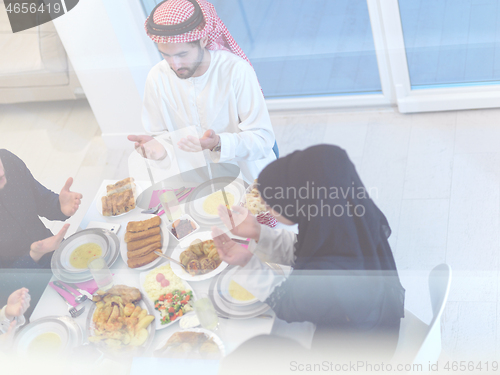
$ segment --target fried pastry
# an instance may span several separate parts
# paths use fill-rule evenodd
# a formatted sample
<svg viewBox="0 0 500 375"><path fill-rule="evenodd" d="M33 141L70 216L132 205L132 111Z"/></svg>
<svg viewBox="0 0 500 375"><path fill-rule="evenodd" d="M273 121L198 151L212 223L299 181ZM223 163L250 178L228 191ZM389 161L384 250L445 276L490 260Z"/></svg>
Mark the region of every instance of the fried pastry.
<svg viewBox="0 0 500 375"><path fill-rule="evenodd" d="M184 250L180 255L180 259L181 263L185 266L189 265L188 264L191 260L195 260L197 259L197 255L195 254L190 250Z"/></svg>
<svg viewBox="0 0 500 375"><path fill-rule="evenodd" d="M111 199L112 208L113 212L113 216L119 215L130 211L135 208L134 190L125 190L125 191L108 196L108 199Z"/></svg>
<svg viewBox="0 0 500 375"><path fill-rule="evenodd" d="M116 184L107 186L107 196L101 197L103 216L116 216L130 211L135 208L135 197L136 195L134 179L132 178L127 178L116 183Z"/></svg>
<svg viewBox="0 0 500 375"><path fill-rule="evenodd" d="M199 274L201 269L201 266L199 261L197 260L192 260L188 263L187 268L188 272L193 276L195 276Z"/></svg>
<svg viewBox="0 0 500 375"><path fill-rule="evenodd" d="M129 232L128 231L125 235L125 241L126 243L143 239L156 235L160 235L160 227L156 227L145 231L135 233Z"/></svg>
<svg viewBox="0 0 500 375"><path fill-rule="evenodd" d="M158 216L156 216L152 218L147 220L141 221L133 221L128 223L126 231L129 232L140 232L145 231L152 228L160 226L161 222L161 218Z"/></svg>
<svg viewBox="0 0 500 375"><path fill-rule="evenodd" d="M160 242L161 242L161 234L157 234L159 235L155 235L140 240L128 242L127 245L127 249L128 251L132 251L140 249L145 247L153 243Z"/></svg>
<svg viewBox="0 0 500 375"><path fill-rule="evenodd" d="M124 179L112 185L107 185L106 190L107 188L107 195L109 196L113 194L119 193L126 190L135 188L134 178L130 177L125 179Z"/></svg>
<svg viewBox="0 0 500 375"><path fill-rule="evenodd" d="M128 251L127 254L128 259L141 257L146 255L156 250L161 249L161 242L158 242L151 244L137 250L132 251Z"/></svg>
<svg viewBox="0 0 500 375"><path fill-rule="evenodd" d="M135 268L143 266L150 263L159 257L158 256L158 255L153 252L150 253L144 256L130 259L128 259L127 263L130 268Z"/></svg>
<svg viewBox="0 0 500 375"><path fill-rule="evenodd" d="M217 264L216 264L215 260L209 258L205 258L200 261L200 263L201 269L203 273L207 273L217 268Z"/></svg>
<svg viewBox="0 0 500 375"><path fill-rule="evenodd" d="M203 254L203 242L199 239L195 239L195 240L191 242L189 249L191 251L198 256L202 256Z"/></svg>

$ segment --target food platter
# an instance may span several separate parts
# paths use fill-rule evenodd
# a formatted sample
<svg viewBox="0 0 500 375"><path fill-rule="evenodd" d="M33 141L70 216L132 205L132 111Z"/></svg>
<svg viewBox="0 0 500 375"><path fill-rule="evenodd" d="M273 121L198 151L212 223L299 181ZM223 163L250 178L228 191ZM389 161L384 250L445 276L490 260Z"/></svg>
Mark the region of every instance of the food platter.
<svg viewBox="0 0 500 375"><path fill-rule="evenodd" d="M239 204L249 210L252 215L256 216L263 215L269 212L266 207L262 202L260 194L257 189L257 180L245 190L245 193L239 202Z"/></svg>
<svg viewBox="0 0 500 375"><path fill-rule="evenodd" d="M71 283L78 283L94 279L88 269L83 272L77 273L67 272L61 261L62 246L60 246L54 253L51 260L51 268L55 277L64 282ZM105 229L97 228L83 230L74 234L73 236L83 232L105 235L109 243L109 247L108 251L104 257L108 266L111 267L115 262L117 260L120 253L120 242L117 236L113 233ZM61 245L72 238L70 235Z"/></svg>
<svg viewBox="0 0 500 375"><path fill-rule="evenodd" d="M104 217L109 218L121 217L137 210L140 210L137 205L137 202L139 197L142 192L142 190L140 186L136 183L135 186L135 191L134 198L136 206L132 209L129 211L116 215L106 216L103 214L102 197L106 196L107 194L107 189L105 185L101 187L96 195L97 196L96 203L96 208L99 214Z"/></svg>
<svg viewBox="0 0 500 375"><path fill-rule="evenodd" d="M212 271L207 273L193 276L187 272L179 265L175 263L171 263L171 267L173 272L179 277L187 281L200 281L209 279L217 275L223 271L228 265L226 262L222 261L218 267ZM212 240L212 235L210 231L206 231L204 232L198 232L195 236L191 236L187 238L180 242L178 246L173 250L171 257L175 260L180 261L180 256L182 252L189 248L190 245L193 240L198 239L202 241Z"/></svg>
<svg viewBox="0 0 500 375"><path fill-rule="evenodd" d="M151 345L154 339L156 329L155 328L154 324L149 324L146 329L148 333L148 337L144 344L139 347L134 351L115 352L106 346L99 345L96 343L91 342L91 345L93 345L105 355L111 358L118 359L124 359L128 355L132 354L135 356L140 355L146 351ZM93 302L90 307L87 318L86 323L86 333L88 338L94 337L95 324L93 321L93 316L97 305ZM146 296L143 295L141 300L135 304L141 308L147 310L148 315L154 315L154 309L147 299L143 298Z"/></svg>
<svg viewBox="0 0 500 375"><path fill-rule="evenodd" d="M209 358L212 359L220 359L224 357L226 353L225 351L225 347L221 339L214 332L201 328L192 328L181 332L181 334L184 334L192 332L195 333L201 333L205 335L207 340L211 340L217 345L220 355L218 358ZM178 358L201 359L203 354L199 354L199 351L194 353L196 357L194 358L190 357L188 353L184 353L177 355L168 351L161 353L161 350L172 337L174 335L179 333L173 332L167 339L162 341L155 349L153 353L154 357L171 357Z"/></svg>
<svg viewBox="0 0 500 375"><path fill-rule="evenodd" d="M151 300L146 291L144 287L144 284L146 280L146 275L155 270L151 270L146 272L141 272L139 276L140 284L139 290L140 289L144 299L148 300L148 303L154 306L154 301ZM182 319L176 319L176 320L166 324L161 324L161 316L159 312L155 308L154 311L155 320L154 322L156 330L160 330L168 327L180 321ZM185 290L189 290L193 292L193 301L196 300L196 295L193 289L186 281L181 279L180 281L184 284ZM157 266L160 267L170 264L168 260L164 262ZM185 316L194 314L194 310L182 315Z"/></svg>
<svg viewBox="0 0 500 375"><path fill-rule="evenodd" d="M169 232L167 228L168 224L166 220L162 220L160 227L162 240L162 247L161 249L162 253L165 253L168 247L170 237L167 232ZM119 238L120 242L120 255L124 263L127 264L128 257L127 254L127 245L125 242L125 231L123 231ZM150 269L154 267L161 261L161 257L159 257L150 263L140 267L134 268L130 268L134 270L141 271ZM150 215L142 215L140 219L149 219L157 215L148 214Z"/></svg>
<svg viewBox="0 0 500 375"><path fill-rule="evenodd" d="M242 181L231 178L221 177L203 183L193 190L187 200L185 207L185 211L194 218L194 220L205 226L211 226L222 222L221 221L218 215L212 215L206 212L203 208L205 201L209 199L210 195L222 189L226 192L231 194L234 198L234 205L241 201L245 194L245 187Z"/></svg>
<svg viewBox="0 0 500 375"><path fill-rule="evenodd" d="M222 316L233 319L249 319L264 313L271 308L266 304L260 301L244 306L233 304L225 300L220 296L226 294L222 289L221 281L224 277L224 273L222 275L212 280L209 290L209 297L211 300L217 313ZM230 268L224 272L228 272L233 268Z"/></svg>
<svg viewBox="0 0 500 375"><path fill-rule="evenodd" d="M56 316L49 316L36 320L21 328L15 336L14 345L15 352L22 357L31 357L30 347L36 338L44 334L52 334L59 338L60 342L60 346L52 355L57 356L63 355L76 347L82 344L82 332L80 328L73 319L65 316L58 317Z"/></svg>

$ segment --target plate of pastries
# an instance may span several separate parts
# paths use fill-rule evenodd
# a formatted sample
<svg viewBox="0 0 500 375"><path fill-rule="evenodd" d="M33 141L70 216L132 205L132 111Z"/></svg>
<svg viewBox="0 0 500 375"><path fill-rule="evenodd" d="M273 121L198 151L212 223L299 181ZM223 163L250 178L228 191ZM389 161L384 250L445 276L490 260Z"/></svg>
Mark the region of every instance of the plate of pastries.
<svg viewBox="0 0 500 375"><path fill-rule="evenodd" d="M97 210L102 215L108 217L121 216L135 209L136 205L136 201L138 194L137 187L132 176L112 184L106 186L106 192L102 191L99 195L102 197L96 201Z"/></svg>
<svg viewBox="0 0 500 375"><path fill-rule="evenodd" d="M220 259L210 231L200 232L180 242L173 252L171 256L174 260L181 262L187 269L187 271L178 264L170 263L174 273L181 278L188 281L199 281L211 278L223 271L229 265Z"/></svg>
<svg viewBox="0 0 500 375"><path fill-rule="evenodd" d="M167 248L169 241L169 236L165 225L160 217L156 215L143 215L147 219L139 221L131 221L127 223L126 230L124 234L120 237L120 252L122 259L129 267L139 271L147 270L155 266L161 259L155 252L156 251L164 253Z"/></svg>

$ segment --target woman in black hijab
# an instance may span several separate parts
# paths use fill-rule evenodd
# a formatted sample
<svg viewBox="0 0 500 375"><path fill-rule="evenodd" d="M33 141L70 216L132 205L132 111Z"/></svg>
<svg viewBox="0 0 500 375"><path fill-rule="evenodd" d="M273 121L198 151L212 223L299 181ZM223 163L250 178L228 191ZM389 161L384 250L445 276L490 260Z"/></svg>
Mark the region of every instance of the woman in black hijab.
<svg viewBox="0 0 500 375"><path fill-rule="evenodd" d="M294 244L285 238L291 234L257 225L254 217L241 218L242 210L234 206L233 218L237 225L231 232L237 235L245 235L258 240L257 249L245 249L233 242L217 228L213 228L214 239L221 258L229 263L242 266L243 270L255 267L258 261L253 255L272 254L287 244L294 272L284 281L275 283L265 301L276 313L277 317L290 322L310 321L318 326L317 332L323 329L347 332L374 333L388 333L396 344L401 319L404 314L404 290L400 283L393 255L387 240L390 230L387 220L369 196L352 163L343 149L330 145L318 145L302 151L297 151L268 165L261 173L258 179L261 196L278 220L290 224L298 224L298 234ZM253 292L257 289L248 284L258 276L250 276L243 286ZM224 218L225 210L219 209L224 221L228 225L228 217ZM272 248L265 250L258 248L267 245ZM264 237L275 236L272 241ZM263 300L262 294L254 293ZM281 259L287 256L280 254Z"/></svg>

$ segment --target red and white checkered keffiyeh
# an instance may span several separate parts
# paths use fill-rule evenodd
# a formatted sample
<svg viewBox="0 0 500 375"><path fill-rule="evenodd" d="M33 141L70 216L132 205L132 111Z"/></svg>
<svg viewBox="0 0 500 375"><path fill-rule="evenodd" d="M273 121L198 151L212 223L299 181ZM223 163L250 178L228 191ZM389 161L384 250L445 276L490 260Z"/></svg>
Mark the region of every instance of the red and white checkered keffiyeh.
<svg viewBox="0 0 500 375"><path fill-rule="evenodd" d="M225 50L233 53L251 63L245 54L233 38L220 18L219 18L213 5L205 0L196 0L200 6L204 17L204 22L197 28L186 33L174 36L157 36L149 33L146 26L149 18L146 20L145 27L149 37L156 43L179 43L192 42L208 36L207 50ZM169 0L157 8L152 19L156 25L176 25L187 20L194 12L194 6L188 0Z"/></svg>

